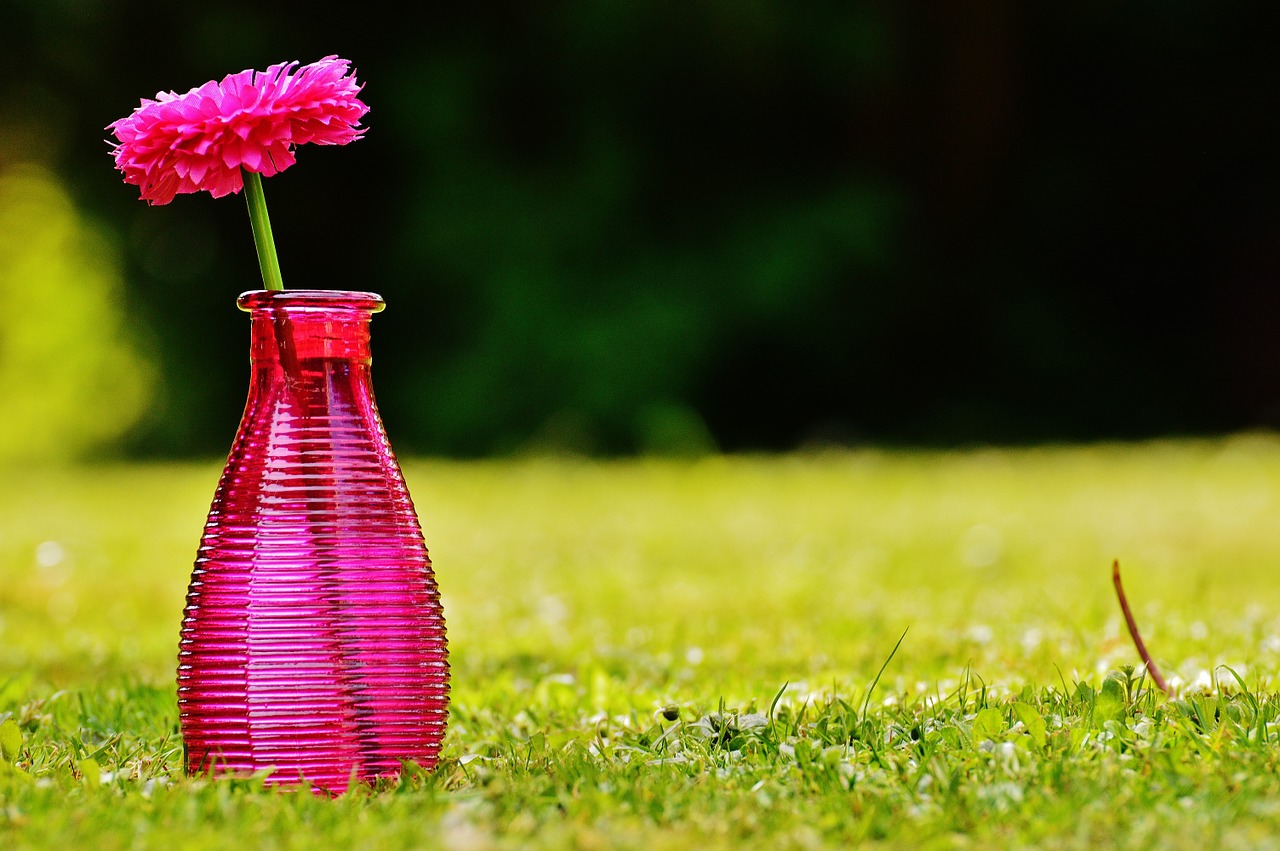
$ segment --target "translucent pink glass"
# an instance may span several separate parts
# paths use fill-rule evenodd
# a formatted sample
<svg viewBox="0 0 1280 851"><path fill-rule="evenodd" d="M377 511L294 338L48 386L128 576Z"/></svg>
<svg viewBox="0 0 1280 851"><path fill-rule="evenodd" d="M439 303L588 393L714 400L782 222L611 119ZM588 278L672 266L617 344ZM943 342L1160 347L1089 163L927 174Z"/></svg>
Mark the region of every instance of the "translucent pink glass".
<svg viewBox="0 0 1280 851"><path fill-rule="evenodd" d="M446 725L449 675L445 627L436 583L415 510L377 412L370 379L369 320L384 304L378 295L357 292L291 290L246 292L237 303L251 315L251 380L246 408L213 501L192 575L181 633L178 678L180 720L189 772L272 770L268 784L309 783L335 794L351 781L399 773L403 759L434 767Z"/></svg>

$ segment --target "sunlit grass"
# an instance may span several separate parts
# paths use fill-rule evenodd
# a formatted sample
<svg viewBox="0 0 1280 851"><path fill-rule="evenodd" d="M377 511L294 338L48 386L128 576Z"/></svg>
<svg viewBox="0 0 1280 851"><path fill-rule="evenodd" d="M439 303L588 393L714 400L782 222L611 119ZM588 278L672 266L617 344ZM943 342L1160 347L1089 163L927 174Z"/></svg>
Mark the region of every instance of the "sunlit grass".
<svg viewBox="0 0 1280 851"><path fill-rule="evenodd" d="M1223 842L1246 847L1278 828L1274 679L1280 668L1280 441L1261 435L1210 441L945 453L865 452L694 460L405 462L445 599L454 671L454 712L441 771L385 790L326 801L262 791L245 782L197 783L181 777L172 680L178 626L191 559L218 472L217 463L127 466L0 473L0 716L17 721L23 739L16 772L0 769L0 845L152 846L223 847L232 835L272 847L374 845L678 847L685 844L795 846L864 840L949 846L959 837L1055 845ZM1106 673L1137 663L1110 586L1110 562L1118 558L1149 648L1184 700L1176 704ZM872 696L866 690L905 631Z"/></svg>

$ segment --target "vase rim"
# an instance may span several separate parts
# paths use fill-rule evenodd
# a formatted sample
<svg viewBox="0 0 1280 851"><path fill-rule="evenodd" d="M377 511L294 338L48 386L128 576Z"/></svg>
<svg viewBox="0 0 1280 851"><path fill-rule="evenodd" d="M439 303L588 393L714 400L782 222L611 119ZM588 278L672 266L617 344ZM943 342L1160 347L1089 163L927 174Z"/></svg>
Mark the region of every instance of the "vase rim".
<svg viewBox="0 0 1280 851"><path fill-rule="evenodd" d="M244 292L237 299L237 305L242 310L248 312L258 309L277 307L293 307L303 309L353 309L376 313L385 308L385 302L381 295L370 292L339 290L306 289L268 290L263 289Z"/></svg>

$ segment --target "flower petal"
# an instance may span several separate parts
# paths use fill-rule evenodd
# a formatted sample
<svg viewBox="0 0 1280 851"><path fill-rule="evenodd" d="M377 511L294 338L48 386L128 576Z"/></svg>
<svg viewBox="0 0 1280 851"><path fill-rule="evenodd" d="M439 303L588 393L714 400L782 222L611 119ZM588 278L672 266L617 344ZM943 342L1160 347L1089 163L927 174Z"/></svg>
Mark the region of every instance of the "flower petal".
<svg viewBox="0 0 1280 851"><path fill-rule="evenodd" d="M117 139L111 153L126 183L139 186L141 197L153 204L167 204L176 194L206 191L216 198L242 190L241 167L270 176L295 164L295 147L302 144L344 145L363 137L365 130L359 123L369 109L359 98L361 88L348 61L332 55L302 67L296 62L277 63L262 71L245 70L204 84L185 93L159 92L154 100L143 99L132 114L107 126Z"/></svg>

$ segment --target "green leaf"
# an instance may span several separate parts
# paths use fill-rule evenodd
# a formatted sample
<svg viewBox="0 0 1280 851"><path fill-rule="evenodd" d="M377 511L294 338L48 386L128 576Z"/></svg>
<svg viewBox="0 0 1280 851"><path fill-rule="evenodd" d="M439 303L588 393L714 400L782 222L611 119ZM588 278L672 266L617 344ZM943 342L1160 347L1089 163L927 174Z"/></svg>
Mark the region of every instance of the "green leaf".
<svg viewBox="0 0 1280 851"><path fill-rule="evenodd" d="M974 719L973 734L975 741L989 739L994 741L1002 738L1006 730L1003 714L998 708L990 707L979 712Z"/></svg>
<svg viewBox="0 0 1280 851"><path fill-rule="evenodd" d="M1107 721L1124 721L1126 706L1126 697L1123 685L1115 679L1108 678L1103 681L1102 687L1097 694L1094 707L1093 726L1100 726Z"/></svg>
<svg viewBox="0 0 1280 851"><path fill-rule="evenodd" d="M17 761L22 747L22 735L18 723L10 717L0 724L0 753L5 761L12 763Z"/></svg>
<svg viewBox="0 0 1280 851"><path fill-rule="evenodd" d="M0 760L0 779L10 780L16 780L25 783L30 783L34 782L34 778L20 767L15 764L11 764Z"/></svg>
<svg viewBox="0 0 1280 851"><path fill-rule="evenodd" d="M1081 727L1071 727L1068 736L1068 753L1075 754L1079 752L1085 738L1086 734L1085 730Z"/></svg>
<svg viewBox="0 0 1280 851"><path fill-rule="evenodd" d="M1046 725L1039 711L1030 704L1023 702L1018 702L1014 704L1015 715L1022 722L1035 746L1041 749L1045 746L1046 738Z"/></svg>
<svg viewBox="0 0 1280 851"><path fill-rule="evenodd" d="M101 784L101 770L95 759L83 759L78 764L79 770L86 784L90 786L97 786Z"/></svg>

